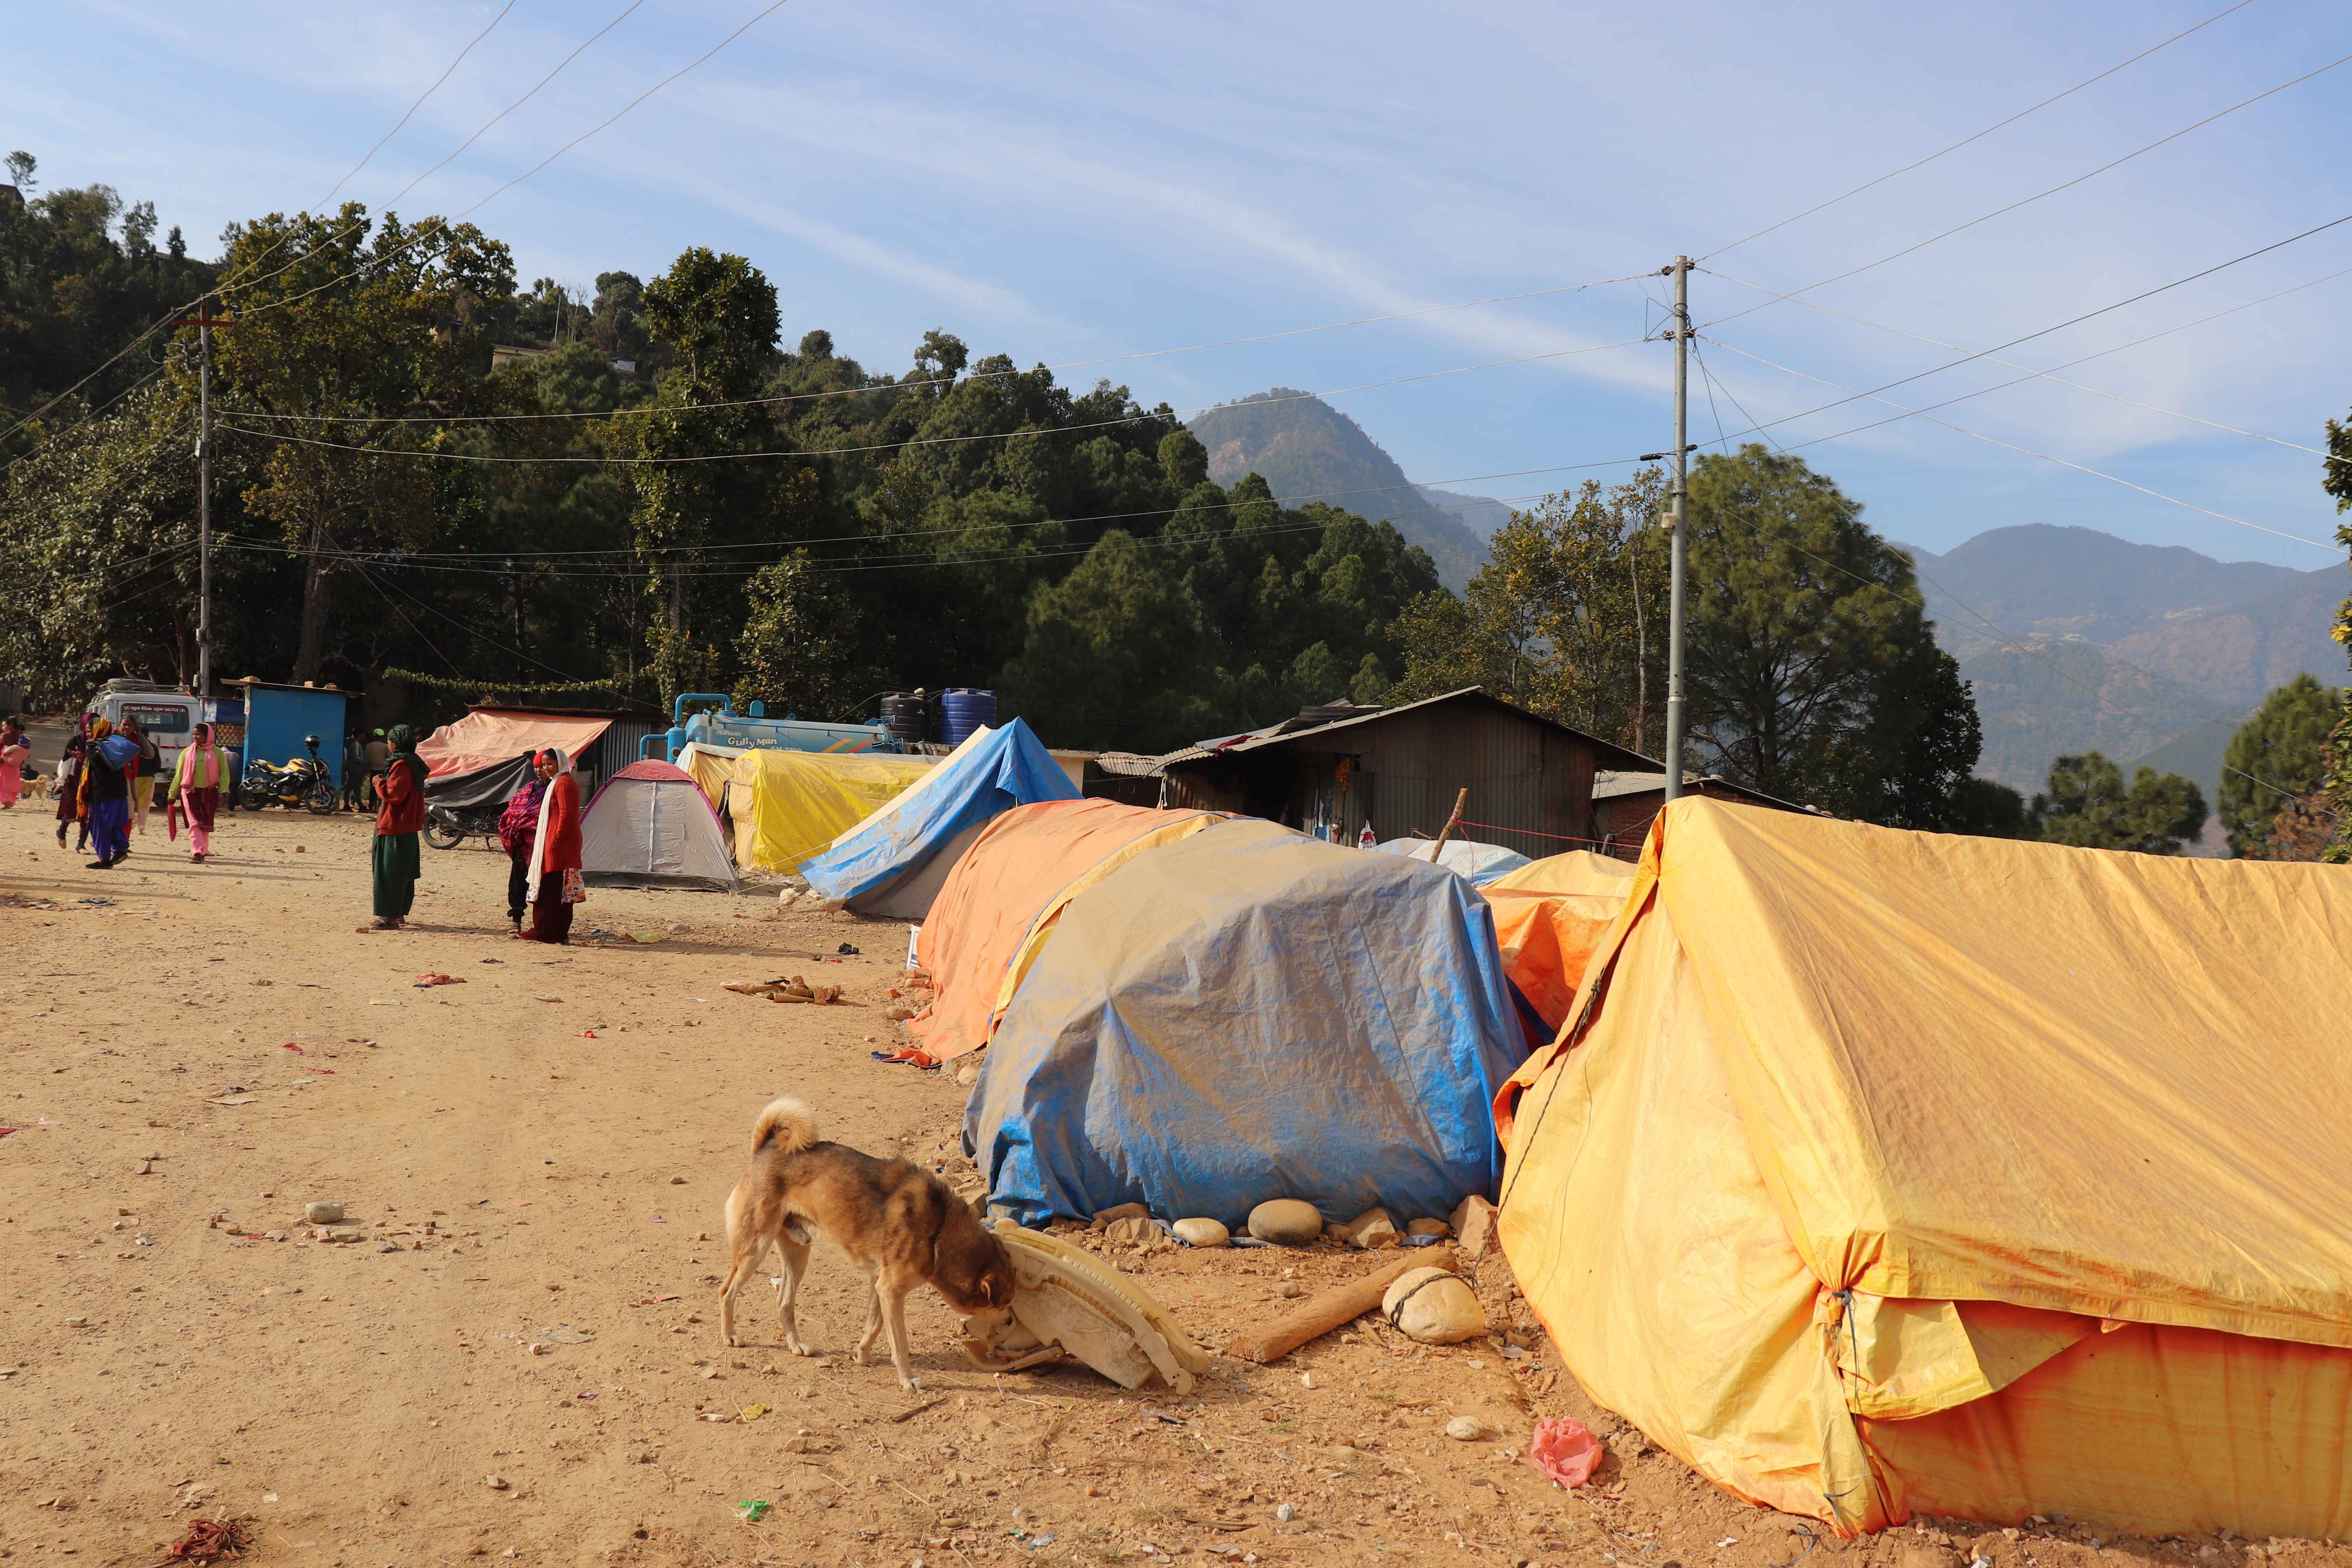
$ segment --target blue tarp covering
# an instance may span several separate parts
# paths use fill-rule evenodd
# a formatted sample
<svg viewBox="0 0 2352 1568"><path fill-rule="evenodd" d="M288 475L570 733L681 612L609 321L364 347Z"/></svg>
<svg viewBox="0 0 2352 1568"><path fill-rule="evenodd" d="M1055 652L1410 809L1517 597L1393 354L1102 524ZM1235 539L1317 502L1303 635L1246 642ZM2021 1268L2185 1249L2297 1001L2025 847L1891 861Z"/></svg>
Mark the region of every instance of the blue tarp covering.
<svg viewBox="0 0 2352 1568"><path fill-rule="evenodd" d="M919 868L931 855L966 829L975 827L1016 805L1079 798L1079 791L1023 720L1016 719L959 749L918 784L865 819L800 868L814 890L823 897L851 900Z"/></svg>
<svg viewBox="0 0 2352 1568"><path fill-rule="evenodd" d="M1475 887L1483 887L1509 872L1532 863L1528 857L1500 846L1463 839L1450 839L1440 851L1435 864L1467 879ZM1377 852L1428 861L1432 840L1426 839L1401 838L1379 843Z"/></svg>
<svg viewBox="0 0 2352 1568"><path fill-rule="evenodd" d="M1139 1201L1165 1219L1205 1215L1237 1229L1259 1201L1302 1197L1339 1222L1381 1204L1399 1221L1447 1215L1465 1194L1493 1192L1503 1164L1489 1110L1496 1090L1525 1055L1486 900L1442 867L1327 845L1264 820L1234 820L1141 855L1072 900L1003 1019L965 1113L964 1146L990 1177L992 1208L1032 1226Z"/></svg>

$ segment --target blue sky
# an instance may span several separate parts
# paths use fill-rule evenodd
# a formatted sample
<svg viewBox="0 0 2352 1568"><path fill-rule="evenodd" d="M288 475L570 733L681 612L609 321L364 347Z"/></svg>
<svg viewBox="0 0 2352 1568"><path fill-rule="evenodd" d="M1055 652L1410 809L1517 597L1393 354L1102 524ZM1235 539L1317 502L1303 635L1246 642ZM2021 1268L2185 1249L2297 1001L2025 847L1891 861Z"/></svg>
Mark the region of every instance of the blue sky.
<svg viewBox="0 0 2352 1568"><path fill-rule="evenodd" d="M1090 361L1619 277L1709 254L1693 293L1702 324L1767 299L1730 279L1788 290L1833 276L2045 189L2352 52L2352 9L2255 0L2171 47L1958 152L1744 246L1717 247L1982 129L2211 16L2225 5L1618 5L1001 4L969 7L793 0L706 64L474 216L514 247L520 279L657 272L689 243L748 254L779 286L788 341L818 325L869 366L898 371L930 326L1028 363ZM1803 449L1891 536L1941 551L1989 527L2043 521L2310 569L2342 557L2176 506L1991 442L2063 458L2278 532L2326 542L2337 522L2313 455L2116 402L2125 398L2310 447L2352 402L2346 276L2062 373L2110 396L2030 382L1939 412L1990 442L1912 418ZM200 254L232 219L317 203L497 11L501 0L194 4L63 0L13 17L0 144L35 152L45 185L105 181L184 227ZM1476 478L1655 451L1668 443L1670 349L1624 342L1658 324L1643 284L1616 284L1388 323L1072 369L1187 410L1278 384L1319 391L1426 376L1333 396L1418 479L1517 498L1583 477ZM1833 311L1975 351L2014 339L2352 212L2352 64L2345 64L2064 191L1805 297ZM410 216L465 208L728 34L766 0L646 0L536 96L399 205ZM1783 302L1706 331L1726 430L1843 396L1734 352L1864 389L1958 356L1875 327ZM377 205L512 100L628 0L521 0L345 192ZM2352 223L2002 355L2043 369L2352 268ZM1916 406L2020 374L1981 361L1889 393ZM1894 412L1861 403L1778 427L1792 444ZM1694 437L1716 433L1706 399L1694 395ZM1534 363L1430 375L1539 353Z"/></svg>

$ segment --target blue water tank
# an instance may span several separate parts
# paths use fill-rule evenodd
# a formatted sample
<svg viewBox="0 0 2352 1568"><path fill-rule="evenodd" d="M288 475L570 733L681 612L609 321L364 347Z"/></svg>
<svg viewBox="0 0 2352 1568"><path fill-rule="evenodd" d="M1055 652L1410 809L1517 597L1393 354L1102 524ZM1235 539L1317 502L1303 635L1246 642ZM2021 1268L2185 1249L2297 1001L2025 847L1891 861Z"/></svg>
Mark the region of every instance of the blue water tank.
<svg viewBox="0 0 2352 1568"><path fill-rule="evenodd" d="M995 696L992 690L951 688L943 692L941 740L950 746L960 744L981 727L993 727L996 720Z"/></svg>

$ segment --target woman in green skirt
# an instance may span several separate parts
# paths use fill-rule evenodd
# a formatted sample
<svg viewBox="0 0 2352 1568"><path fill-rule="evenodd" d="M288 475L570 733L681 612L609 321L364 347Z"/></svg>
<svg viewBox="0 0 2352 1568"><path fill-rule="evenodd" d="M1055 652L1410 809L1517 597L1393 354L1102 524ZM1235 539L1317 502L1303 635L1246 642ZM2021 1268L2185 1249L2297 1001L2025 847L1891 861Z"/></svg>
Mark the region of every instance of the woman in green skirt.
<svg viewBox="0 0 2352 1568"><path fill-rule="evenodd" d="M413 906L415 884L421 873L419 837L425 820L424 784L427 769L415 751L413 729L404 724L393 727L386 736L392 750L386 763L382 804L373 837L373 879L374 921L362 931L401 930Z"/></svg>

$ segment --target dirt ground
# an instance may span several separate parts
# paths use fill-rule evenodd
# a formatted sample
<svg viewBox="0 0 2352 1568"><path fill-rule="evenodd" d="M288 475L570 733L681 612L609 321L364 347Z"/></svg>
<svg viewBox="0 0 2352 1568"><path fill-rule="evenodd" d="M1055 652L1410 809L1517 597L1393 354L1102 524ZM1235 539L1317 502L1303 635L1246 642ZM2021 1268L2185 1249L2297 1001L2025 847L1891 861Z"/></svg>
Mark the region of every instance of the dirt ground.
<svg viewBox="0 0 2352 1568"><path fill-rule="evenodd" d="M2020 1534L1937 1521L1851 1544L1729 1499L1585 1401L1493 1259L1478 1274L1498 1340L1434 1350L1361 1324L1262 1368L1222 1357L1187 1401L1155 1384L1132 1396L1080 1367L990 1376L954 1349L954 1316L927 1290L908 1303L920 1397L846 1355L863 1314L846 1263L819 1248L800 1318L818 1358L720 1345L714 1288L724 1270L722 1210L758 1108L780 1091L807 1099L828 1138L923 1161L970 1184L956 1139L964 1092L950 1076L871 1061L895 1037L882 1012L904 960L905 927L835 914L775 914L772 897L594 890L574 932L636 932L556 951L504 938L504 858L478 846L427 856L413 931L367 936L367 824L274 813L225 817L213 864L192 867L153 818L127 866L100 873L56 847L43 805L0 814L0 915L9 1021L0 1044L0 1557L148 1565L200 1517L245 1521L254 1563L387 1568L478 1557L583 1564L950 1564L993 1561L1627 1564L1638 1568L1772 1568L1801 1557L1904 1568L2080 1568L2121 1555L2181 1564L2270 1554L2240 1542L2144 1542L2061 1524ZM1209 1348L1286 1309L1285 1284L1318 1288L1381 1262L1327 1244L1311 1248L1123 1253L1117 1258ZM1610 1437L1612 1454L1593 1488L1565 1493L1523 1458L1534 1417L1574 1414ZM790 972L846 986L852 1006L775 1005L719 989ZM362 1240L315 1241L301 1215L309 1200L344 1203ZM744 1299L756 1344L775 1340L772 1297ZM1443 1429L1466 1414L1496 1436L1460 1443ZM2281 1542L2275 1554L2352 1561L2352 1553ZM467 984L417 988L430 971Z"/></svg>

